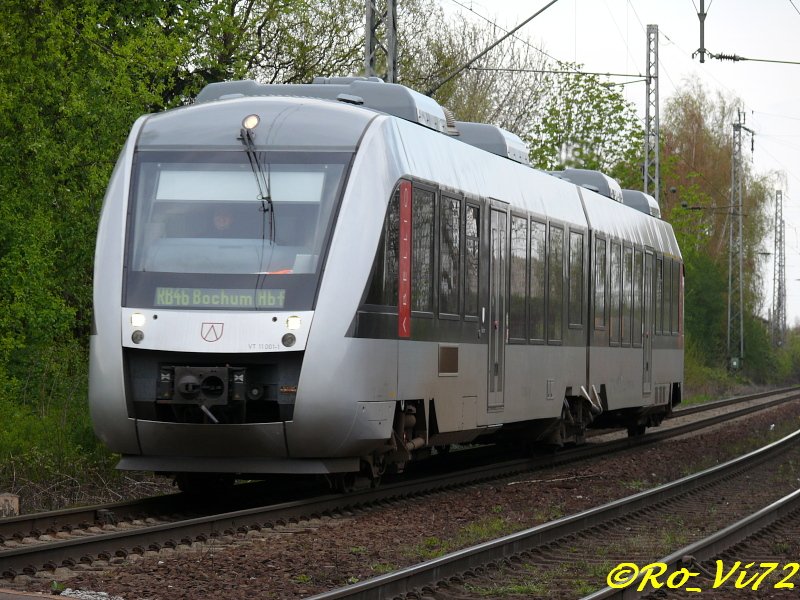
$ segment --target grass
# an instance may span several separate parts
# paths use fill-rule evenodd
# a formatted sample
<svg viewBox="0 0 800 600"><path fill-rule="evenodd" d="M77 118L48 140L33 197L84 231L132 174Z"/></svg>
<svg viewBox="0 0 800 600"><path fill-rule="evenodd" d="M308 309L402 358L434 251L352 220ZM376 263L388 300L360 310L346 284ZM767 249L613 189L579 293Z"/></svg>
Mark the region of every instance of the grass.
<svg viewBox="0 0 800 600"><path fill-rule="evenodd" d="M547 522L555 520L565 516L564 506L560 504L552 504L544 509L536 512L533 518L538 522Z"/></svg>
<svg viewBox="0 0 800 600"><path fill-rule="evenodd" d="M557 580L568 581L576 597L581 597L589 594L599 588L598 581L604 581L609 571L614 567L610 561L602 561L598 563L584 560L569 564L551 565L545 567L541 565L524 565L526 573L512 572L505 572L506 583L484 586L477 586L469 583L465 587L469 592L484 597L498 598L509 596L549 597Z"/></svg>
<svg viewBox="0 0 800 600"><path fill-rule="evenodd" d="M546 596L550 590L548 586L545 582L531 580L512 584L501 584L489 586L476 586L469 584L465 585L466 590L481 597L498 598L506 596Z"/></svg>
<svg viewBox="0 0 800 600"><path fill-rule="evenodd" d="M654 485L646 481L638 480L639 479L625 482L625 487L635 492L645 491Z"/></svg>
<svg viewBox="0 0 800 600"><path fill-rule="evenodd" d="M496 516L491 516L466 525L459 530L452 538L444 539L433 536L425 538L421 543L410 548L408 552L414 559L429 560L449 553L458 549L503 536L513 532L519 529L519 525L510 523L504 517Z"/></svg>
<svg viewBox="0 0 800 600"><path fill-rule="evenodd" d="M781 556L788 555L791 547L790 543L784 540L775 540L772 545L772 552L776 555Z"/></svg>
<svg viewBox="0 0 800 600"><path fill-rule="evenodd" d="M392 564L388 563L376 563L370 566L370 568L376 575L380 575L388 573L398 569L398 567Z"/></svg>

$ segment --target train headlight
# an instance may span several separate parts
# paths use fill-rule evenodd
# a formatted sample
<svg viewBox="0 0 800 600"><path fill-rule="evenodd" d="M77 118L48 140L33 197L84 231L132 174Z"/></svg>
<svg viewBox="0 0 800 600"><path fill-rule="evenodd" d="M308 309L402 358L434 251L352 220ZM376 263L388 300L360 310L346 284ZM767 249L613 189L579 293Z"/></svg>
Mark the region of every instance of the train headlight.
<svg viewBox="0 0 800 600"><path fill-rule="evenodd" d="M144 326L146 322L146 318L144 314L140 313L132 313L130 317L130 322L132 327L139 328Z"/></svg>
<svg viewBox="0 0 800 600"><path fill-rule="evenodd" d="M302 324L301 318L298 316L289 316L286 321L286 325L287 329L292 330L296 330L300 328Z"/></svg>
<svg viewBox="0 0 800 600"><path fill-rule="evenodd" d="M254 114L250 114L244 118L242 122L242 126L247 130L251 131L259 125L260 119L258 115Z"/></svg>
<svg viewBox="0 0 800 600"><path fill-rule="evenodd" d="M286 347L291 347L295 344L296 340L296 337L291 333L286 333L282 338L282 344Z"/></svg>
<svg viewBox="0 0 800 600"><path fill-rule="evenodd" d="M135 330L134 330L131 336L132 341L136 344L140 344L144 337L144 332L138 329L137 329Z"/></svg>

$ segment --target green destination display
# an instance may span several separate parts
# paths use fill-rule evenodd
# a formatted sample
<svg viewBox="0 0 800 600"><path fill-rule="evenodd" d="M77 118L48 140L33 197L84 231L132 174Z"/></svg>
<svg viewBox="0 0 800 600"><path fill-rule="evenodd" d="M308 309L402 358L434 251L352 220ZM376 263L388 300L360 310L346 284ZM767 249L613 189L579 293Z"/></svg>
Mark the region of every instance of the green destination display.
<svg viewBox="0 0 800 600"><path fill-rule="evenodd" d="M256 290L234 289L192 288L157 287L155 291L154 307L217 308L259 308L282 309L284 305L286 289L262 289Z"/></svg>

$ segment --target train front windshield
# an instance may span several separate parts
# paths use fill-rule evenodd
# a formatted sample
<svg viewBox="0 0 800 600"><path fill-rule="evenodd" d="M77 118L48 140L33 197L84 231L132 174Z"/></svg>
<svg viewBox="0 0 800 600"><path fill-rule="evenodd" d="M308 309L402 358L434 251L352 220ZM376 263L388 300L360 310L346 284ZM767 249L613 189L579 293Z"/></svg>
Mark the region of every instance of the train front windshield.
<svg viewBox="0 0 800 600"><path fill-rule="evenodd" d="M125 306L147 308L270 310L311 310L326 247L350 154L334 152L304 153L299 152L259 153L259 165L252 165L245 151L209 152L167 152L145 151L136 154L132 179L126 265Z"/></svg>

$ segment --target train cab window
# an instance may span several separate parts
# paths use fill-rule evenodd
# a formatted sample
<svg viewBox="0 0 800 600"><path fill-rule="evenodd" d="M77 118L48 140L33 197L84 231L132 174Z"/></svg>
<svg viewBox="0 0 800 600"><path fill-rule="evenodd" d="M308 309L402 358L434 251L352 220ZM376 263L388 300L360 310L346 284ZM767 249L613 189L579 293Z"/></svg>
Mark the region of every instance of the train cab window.
<svg viewBox="0 0 800 600"><path fill-rule="evenodd" d="M509 331L509 338L516 340L526 340L526 292L528 223L527 218L511 215L510 284Z"/></svg>
<svg viewBox="0 0 800 600"><path fill-rule="evenodd" d="M439 300L439 308L441 314L460 315L459 297L460 283L460 231L461 202L459 199L443 196L441 206Z"/></svg>
<svg viewBox="0 0 800 600"><path fill-rule="evenodd" d="M583 275L584 271L583 266L583 234L578 232L570 232L569 255L569 304L568 308L569 326L574 327L583 325Z"/></svg>
<svg viewBox="0 0 800 600"><path fill-rule="evenodd" d="M656 258L656 271L655 275L656 279L655 284L656 297L655 304L655 330L656 334L662 334L664 330L663 327L663 313L664 271L664 262L662 258Z"/></svg>
<svg viewBox="0 0 800 600"><path fill-rule="evenodd" d="M433 312L433 290L435 203L435 192L415 187L413 190L412 205L412 311Z"/></svg>
<svg viewBox="0 0 800 600"><path fill-rule="evenodd" d="M607 263L606 250L606 240L597 238L595 240L594 267L594 328L599 330L606 328L606 304L605 300L606 288L606 267Z"/></svg>
<svg viewBox="0 0 800 600"><path fill-rule="evenodd" d="M548 304L547 317L548 327L547 336L548 342L560 342L563 338L563 316L564 294L564 232L562 227L551 224L549 229L548 264Z"/></svg>
<svg viewBox="0 0 800 600"><path fill-rule="evenodd" d="M673 260L672 267L672 280L671 293L672 297L671 308L672 308L671 312L672 316L671 321L671 331L674 335L679 333L680 325L679 320L680 316L679 312L680 302L680 287L681 263Z"/></svg>
<svg viewBox="0 0 800 600"><path fill-rule="evenodd" d="M365 302L369 304L385 306L397 306L398 288L398 275L399 225L399 197L400 193L398 187L392 196L387 212L377 254L373 265L370 286Z"/></svg>
<svg viewBox="0 0 800 600"><path fill-rule="evenodd" d="M643 291L643 254L641 250L636 250L634 257L633 290L633 313L632 342L634 346L640 347L642 343L643 325L644 296Z"/></svg>
<svg viewBox="0 0 800 600"><path fill-rule="evenodd" d="M172 150L136 151L131 172L130 220L126 240L124 302L125 306L200 310L310 310L316 300L316 292L351 154L343 152L304 152L266 151L260 153L260 176L256 178L246 151Z"/></svg>
<svg viewBox="0 0 800 600"><path fill-rule="evenodd" d="M622 291L621 285L622 283L621 273L622 259L622 250L620 245L612 242L611 247L610 274L610 333L609 340L612 345L619 344L621 339L620 334L621 319L620 318Z"/></svg>
<svg viewBox="0 0 800 600"><path fill-rule="evenodd" d="M334 194L342 175L343 165L270 162L269 207L260 198L260 191L251 172L238 155L224 156L197 152L185 156L165 153L163 162L137 155L137 187L132 270L144 273L181 273L203 275L306 274L315 272L332 210Z"/></svg>
<svg viewBox="0 0 800 600"><path fill-rule="evenodd" d="M529 314L529 338L533 341L545 341L545 290L546 258L546 224L531 220L529 277L530 287Z"/></svg>
<svg viewBox="0 0 800 600"><path fill-rule="evenodd" d="M631 328L632 310L633 280L633 249L626 247L623 254L623 281L622 288L623 292L622 303L621 334L621 341L624 346L630 346L632 338Z"/></svg>
<svg viewBox="0 0 800 600"><path fill-rule="evenodd" d="M465 220L465 316L478 317L479 264L480 233L480 207L468 203L466 207Z"/></svg>

